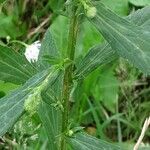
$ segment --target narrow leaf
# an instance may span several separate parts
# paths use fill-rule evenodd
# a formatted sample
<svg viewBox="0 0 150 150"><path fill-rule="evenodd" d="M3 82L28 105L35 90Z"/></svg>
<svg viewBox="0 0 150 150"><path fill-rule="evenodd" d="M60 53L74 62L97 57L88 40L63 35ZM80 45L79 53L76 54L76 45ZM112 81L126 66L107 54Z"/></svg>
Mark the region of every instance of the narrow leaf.
<svg viewBox="0 0 150 150"><path fill-rule="evenodd" d="M17 52L7 47L3 46L0 45L0 80L17 84L22 84L24 83L31 77L35 74L36 70L33 65L28 62L24 56L22 56Z"/></svg>
<svg viewBox="0 0 150 150"><path fill-rule="evenodd" d="M61 99L62 84L63 80L63 72L57 79L57 80L50 88L46 93L44 91L44 94L42 96L43 101L38 113L39 115L46 132L49 140L49 149L56 150L58 150L59 141L61 133L61 126L62 120L61 122L62 115L62 111L60 106L61 104L59 100Z"/></svg>
<svg viewBox="0 0 150 150"><path fill-rule="evenodd" d="M112 49L108 43L104 43L106 44L97 45L91 48L82 61L80 62L78 67L75 73L75 76L79 78L81 78L85 77L91 72L101 65L106 64L118 58L118 54L117 56L116 51L112 50ZM128 20L136 25L140 26L145 30L150 31L150 27L149 29L150 23L150 7L146 7L144 8L139 10L126 17L126 20Z"/></svg>
<svg viewBox="0 0 150 150"><path fill-rule="evenodd" d="M37 94L41 94L39 93L46 87L43 87L43 83L48 82L49 84L54 82L54 81L56 78L56 71L55 74L49 74L51 73L50 70L46 70L42 72L37 74L28 81L25 85L18 89L14 91L0 100L0 136L4 135L7 131L7 130L13 126L13 125L22 114L25 111L23 110L29 108L24 104L29 100L31 100L31 104L33 99L38 100L36 95L35 94L37 91ZM29 107L31 111L32 109L29 105ZM40 91L38 90L39 88L40 90Z"/></svg>
<svg viewBox="0 0 150 150"><path fill-rule="evenodd" d="M99 45L95 46L89 50L89 51L80 64L78 68L75 73L75 75L76 77L81 79L82 78L86 77L89 73L96 69L97 67L101 65L106 64L116 59L117 57L118 59L118 55L115 52L115 51L111 49L111 47L107 44L104 43L104 44Z"/></svg>
<svg viewBox="0 0 150 150"><path fill-rule="evenodd" d="M61 128L61 110L57 109L52 106L49 105L43 101L40 107L39 111L39 115L41 120L44 127L49 140L49 148L53 150L57 150L58 149L58 145L60 136Z"/></svg>
<svg viewBox="0 0 150 150"><path fill-rule="evenodd" d="M83 133L78 133L74 135L73 136L73 137L69 139L69 143L70 143L73 149L74 150L123 150L120 147L115 145L102 140L96 138L87 134Z"/></svg>
<svg viewBox="0 0 150 150"><path fill-rule="evenodd" d="M150 26L150 6L146 6L148 7L145 7L136 11L135 12L130 14L130 15L125 18L130 21L136 25L140 26L145 27L145 25L149 23ZM146 27L145 30L147 30Z"/></svg>
<svg viewBox="0 0 150 150"><path fill-rule="evenodd" d="M144 30L144 28L137 26L130 22L122 18L121 18L109 10L102 4L98 2L95 2L94 5L97 11L94 17L89 19L102 34L114 50L122 57L126 59L131 63L133 64L143 72L146 74L150 74L150 64L149 66L150 60L150 53L149 49L150 45L150 31Z"/></svg>

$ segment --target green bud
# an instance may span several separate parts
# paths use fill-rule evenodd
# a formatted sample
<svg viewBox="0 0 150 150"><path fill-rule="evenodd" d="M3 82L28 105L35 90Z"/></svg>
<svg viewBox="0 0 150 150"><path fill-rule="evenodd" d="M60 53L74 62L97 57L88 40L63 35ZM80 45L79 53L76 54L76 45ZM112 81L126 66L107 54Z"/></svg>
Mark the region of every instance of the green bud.
<svg viewBox="0 0 150 150"><path fill-rule="evenodd" d="M75 133L71 130L68 131L68 136L70 137Z"/></svg>
<svg viewBox="0 0 150 150"><path fill-rule="evenodd" d="M96 16L97 10L95 7L88 7L86 15L88 16L86 17L93 18Z"/></svg>

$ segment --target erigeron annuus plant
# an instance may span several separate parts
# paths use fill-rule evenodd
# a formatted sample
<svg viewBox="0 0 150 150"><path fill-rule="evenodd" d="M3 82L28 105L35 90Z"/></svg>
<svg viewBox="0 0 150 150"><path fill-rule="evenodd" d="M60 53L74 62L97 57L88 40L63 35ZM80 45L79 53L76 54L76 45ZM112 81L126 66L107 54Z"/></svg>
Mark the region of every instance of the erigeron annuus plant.
<svg viewBox="0 0 150 150"><path fill-rule="evenodd" d="M51 26L47 31L44 38L39 52L38 59L34 58L36 65L34 65L29 57L26 58L13 50L5 46L0 46L0 80L17 84L22 85L21 87L6 96L0 100L0 136L3 136L16 122L23 113L27 112L31 116L36 113L39 115L41 122L45 129L49 140L50 150L66 150L70 149L79 150L99 150L103 149L118 150L123 148L109 143L88 135L83 132L82 127L72 125L71 117L70 115L71 109L70 105L71 101L71 97L76 88L74 83L78 84L79 81L83 80L87 75L100 66L113 61L121 57L128 60L132 64L144 73L148 75L150 74L150 28L147 27L150 25L150 17L147 17L150 12L150 7L147 7L136 12L125 18L121 18L107 8L99 1L83 0L68 0L66 6L67 16L70 20L68 32L68 40L66 41L67 47L65 50L65 55L61 50L57 48L56 43L51 31ZM106 41L102 44L94 46L90 49L84 58L77 64L75 55L76 51L76 46L80 24L84 19L88 19L97 29L102 34Z"/></svg>

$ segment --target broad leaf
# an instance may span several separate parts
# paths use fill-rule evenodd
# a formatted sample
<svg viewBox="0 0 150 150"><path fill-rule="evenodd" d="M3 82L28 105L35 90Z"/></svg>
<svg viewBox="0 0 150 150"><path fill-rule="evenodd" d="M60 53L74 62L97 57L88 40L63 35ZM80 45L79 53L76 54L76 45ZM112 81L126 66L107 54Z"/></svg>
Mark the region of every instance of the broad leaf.
<svg viewBox="0 0 150 150"><path fill-rule="evenodd" d="M39 98L38 100L40 94L45 87L46 89L47 84L52 84L55 80L57 76L58 72L59 71L54 71L52 68L51 70L47 70L37 74L28 81L25 85L9 94L0 100L0 136L4 135L7 131L7 130L13 126L13 125L22 114L24 111L25 108L27 112L28 111L34 111L34 107L33 109L32 106L38 102L36 101L40 102ZM28 106L27 105L27 104L33 104ZM28 112L31 113L33 112Z"/></svg>
<svg viewBox="0 0 150 150"><path fill-rule="evenodd" d="M118 56L114 50L112 50L112 49L108 43L104 43L106 44L99 45L92 47L81 62L80 62L78 67L75 73L76 75L76 77L81 78L85 77L91 72L101 65L106 64L114 60L116 59L114 58L118 58ZM140 26L145 30L150 31L150 27L149 29L150 23L150 7L146 7L144 8L139 10L133 13L127 17L125 18L130 21L136 25Z"/></svg>
<svg viewBox="0 0 150 150"><path fill-rule="evenodd" d="M78 133L74 135L73 136L73 137L69 139L69 143L70 143L73 149L74 150L123 150L118 146L116 146L112 144L105 141L101 140L89 135L82 133Z"/></svg>
<svg viewBox="0 0 150 150"><path fill-rule="evenodd" d="M149 66L150 60L150 49L149 51L150 43L150 31L145 30L141 27L137 26L130 22L118 16L105 7L102 3L96 2L94 5L97 11L94 17L89 19L96 27L102 34L104 37L115 51L122 57L126 59L131 63L133 64L143 72L146 74L150 74L150 64Z"/></svg>
<svg viewBox="0 0 150 150"><path fill-rule="evenodd" d="M28 62L24 56L22 56L17 52L7 47L3 46L0 45L0 80L17 84L22 84L24 83L31 77L35 74L36 70L33 65Z"/></svg>

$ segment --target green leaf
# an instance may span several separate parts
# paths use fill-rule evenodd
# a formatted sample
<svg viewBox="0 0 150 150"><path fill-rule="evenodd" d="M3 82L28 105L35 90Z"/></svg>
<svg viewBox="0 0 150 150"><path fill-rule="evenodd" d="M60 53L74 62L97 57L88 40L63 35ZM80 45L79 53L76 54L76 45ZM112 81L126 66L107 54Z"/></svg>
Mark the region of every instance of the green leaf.
<svg viewBox="0 0 150 150"><path fill-rule="evenodd" d="M61 131L61 110L54 108L54 107L47 104L43 101L40 107L39 111L39 115L41 120L44 127L49 140L49 149L56 150L58 149L58 145L60 137Z"/></svg>
<svg viewBox="0 0 150 150"><path fill-rule="evenodd" d="M50 6L54 12L62 9L64 2L64 0L57 0L57 1L55 0L51 0L50 2Z"/></svg>
<svg viewBox="0 0 150 150"><path fill-rule="evenodd" d="M62 56L68 56L64 53L66 52L67 45L66 43L68 38L67 34L68 36L68 18L64 16L60 16L62 15L59 16L55 19L50 27L52 35L53 35L55 40L56 40L56 42L58 49ZM60 26L61 24L61 28Z"/></svg>
<svg viewBox="0 0 150 150"><path fill-rule="evenodd" d="M62 121L61 120L62 116L62 111L58 104L59 100L61 99L61 95L63 79L63 72L57 79L57 81L52 85L48 91L43 93L42 96L43 102L40 108L38 113L42 122L48 137L49 141L49 149L56 150L58 149L59 141L61 133L61 125ZM57 107L54 107L55 106Z"/></svg>
<svg viewBox="0 0 150 150"><path fill-rule="evenodd" d="M9 36L14 39L17 37L22 35L23 34L23 30L24 26L20 26L18 29L18 25L16 20L15 20L13 16L6 16L5 14L1 13L0 14L0 21L1 19L0 24L0 37L7 38L5 37Z"/></svg>
<svg viewBox="0 0 150 150"><path fill-rule="evenodd" d="M87 134L83 133L78 133L74 135L73 136L73 137L69 139L69 143L70 143L73 149L74 150L122 150L119 146L115 146L115 145L102 140L96 138Z"/></svg>
<svg viewBox="0 0 150 150"><path fill-rule="evenodd" d="M19 87L19 86L8 82L8 83L3 82L5 81L0 81L0 91L3 91L5 93L11 92L10 91L15 89Z"/></svg>
<svg viewBox="0 0 150 150"><path fill-rule="evenodd" d="M94 94L93 94L96 100L101 100L104 105L107 109L113 113L115 113L116 107L116 105L118 101L119 84L119 82L114 74L114 70L113 72L114 67L110 68L108 67L106 68L107 67L103 68L106 70L101 71L98 82L99 83L95 85L95 90Z"/></svg>
<svg viewBox="0 0 150 150"><path fill-rule="evenodd" d="M128 0L101 0L102 3L111 9L111 10L120 15L125 16L128 14L129 8L128 4Z"/></svg>
<svg viewBox="0 0 150 150"><path fill-rule="evenodd" d="M102 44L92 47L81 62L79 64L75 73L76 77L81 78L85 77L91 72L101 65L106 64L118 58L118 56L114 50L113 51L109 44L107 43L103 44ZM136 25L140 26L144 28L144 30L146 30L150 31L150 7L146 7L144 8L139 10L126 17L126 19L132 22Z"/></svg>
<svg viewBox="0 0 150 150"><path fill-rule="evenodd" d="M148 0L129 0L129 2L136 6L145 6L150 5L150 1Z"/></svg>
<svg viewBox="0 0 150 150"><path fill-rule="evenodd" d="M7 47L3 46L0 45L0 80L17 84L22 84L24 83L31 77L35 74L36 70L33 65L28 62L24 56L22 56L17 52Z"/></svg>
<svg viewBox="0 0 150 150"><path fill-rule="evenodd" d="M59 59L60 55L58 49L56 45L56 41L54 40L53 35L51 32L51 28L49 28L46 32L42 42L40 51L38 60L38 64L39 62L42 66L42 68L48 68L46 67L51 66L49 65L51 64L46 61L43 61L46 59L44 58L48 56L48 58L53 59L53 62L55 59Z"/></svg>
<svg viewBox="0 0 150 150"><path fill-rule="evenodd" d="M90 48L94 45L101 43L103 39L103 37L99 35L99 33L97 29L87 20L85 20L85 22L84 20L80 26L80 31L78 35L76 49L76 58L77 58L85 54L89 48Z"/></svg>
<svg viewBox="0 0 150 150"><path fill-rule="evenodd" d="M104 44L99 45L95 46L89 50L89 52L87 54L81 62L75 73L75 77L80 79L85 77L91 72L97 68L97 67L101 65L106 64L116 59L117 58L118 58L114 50L113 51L109 45L104 43Z"/></svg>
<svg viewBox="0 0 150 150"><path fill-rule="evenodd" d="M98 2L94 4L94 5L97 11L94 17L89 19L96 27L102 34L104 37L115 51L122 57L126 59L131 63L138 68L143 72L146 74L150 74L150 64L149 66L150 60L150 53L149 49L150 45L150 31L148 31L141 27L137 26L130 22L122 18L121 18L109 10L101 3Z"/></svg>
<svg viewBox="0 0 150 150"><path fill-rule="evenodd" d="M127 18L126 16L127 19L135 24L144 28L144 30L146 30L150 31L150 29L148 28L150 24L150 16L149 18L150 14L150 6L146 6L148 7L145 7L136 11L133 13L131 13Z"/></svg>
<svg viewBox="0 0 150 150"><path fill-rule="evenodd" d="M36 99L37 95L41 93L43 89L47 87L46 86L48 83L49 85L53 83L57 77L56 72L52 72L55 70L46 70L42 72L37 74L30 79L29 80L25 85L9 94L0 100L0 136L2 136L7 132L9 128L11 128L24 111L25 108L28 112L28 110L25 105L26 102L29 101L32 103L34 99L38 100L39 99ZM30 105L30 110L32 109ZM34 107L33 110L34 112Z"/></svg>

